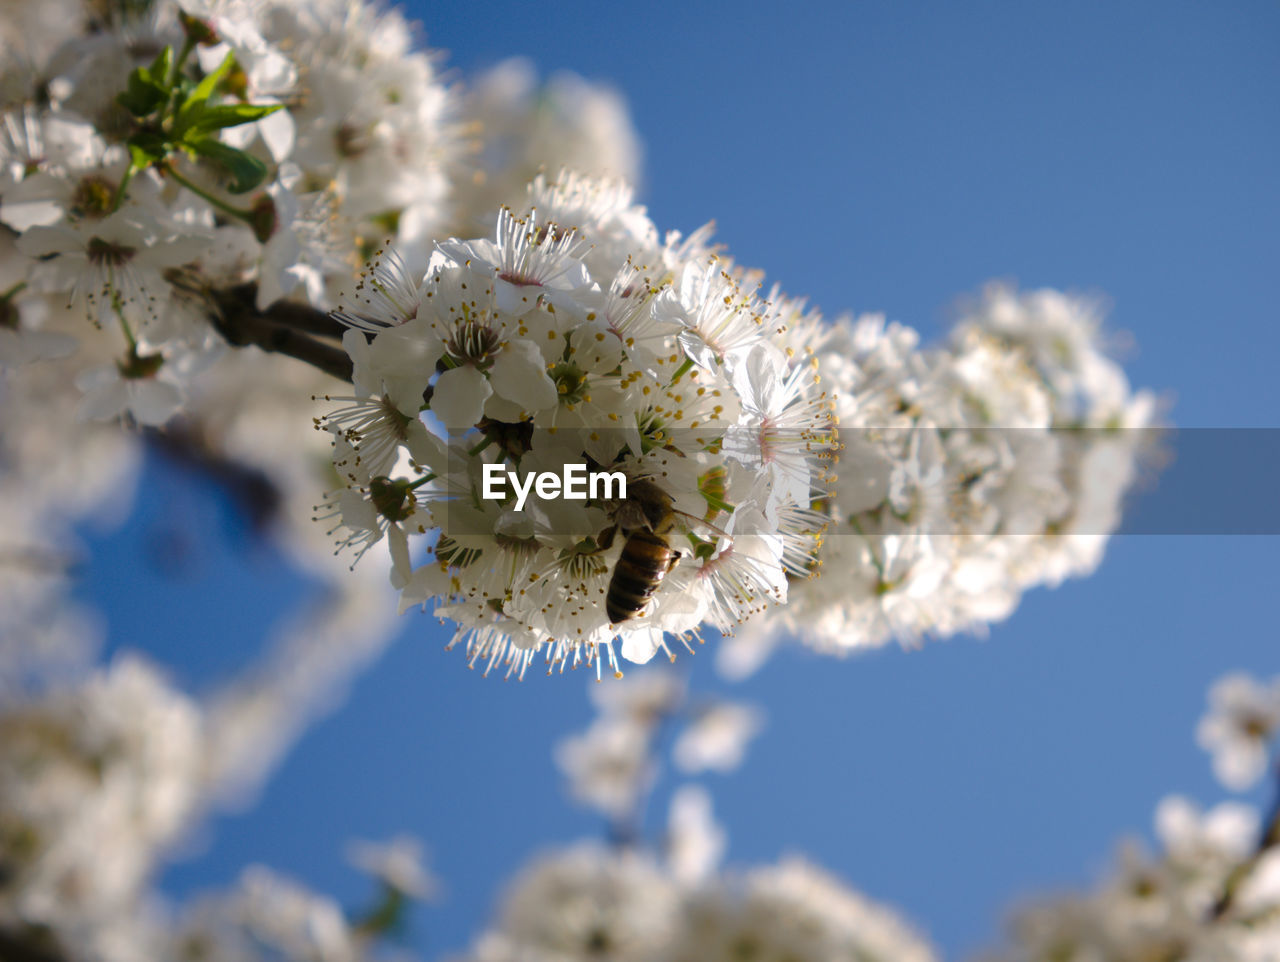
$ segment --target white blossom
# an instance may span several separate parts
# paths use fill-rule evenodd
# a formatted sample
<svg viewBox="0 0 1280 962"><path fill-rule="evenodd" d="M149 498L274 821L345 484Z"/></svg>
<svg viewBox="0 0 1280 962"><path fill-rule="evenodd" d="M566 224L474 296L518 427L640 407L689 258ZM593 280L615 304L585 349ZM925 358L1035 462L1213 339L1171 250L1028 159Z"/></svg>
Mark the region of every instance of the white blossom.
<svg viewBox="0 0 1280 962"><path fill-rule="evenodd" d="M439 891L440 883L424 865L422 845L417 839L410 836L398 836L383 843L356 840L348 846L348 859L358 867L396 891L420 900L430 900Z"/></svg>
<svg viewBox="0 0 1280 962"><path fill-rule="evenodd" d="M602 957L627 962L653 959L671 936L678 904L674 887L653 859L639 852L613 852L596 845L584 844L546 855L529 866L514 881L503 906L497 929L481 938L472 957L476 962L523 959L585 960Z"/></svg>
<svg viewBox="0 0 1280 962"><path fill-rule="evenodd" d="M718 867L726 851L728 842L727 833L714 819L710 794L697 785L684 785L673 794L668 815L665 853L670 873L677 882L686 886L693 886L706 882Z"/></svg>
<svg viewBox="0 0 1280 962"><path fill-rule="evenodd" d="M556 186L535 181L534 194L583 222L560 225L534 207L525 215L500 210L493 239L442 241L418 280L389 255L366 270L357 306L336 315L352 328L344 338L360 390L392 399L406 418L423 406L452 436L447 451L417 453L404 421L376 416L376 402L327 416L335 426L352 425L335 448L335 466L368 507L360 517L355 502L341 510L350 532L342 542L367 545L392 517L373 503L373 484L411 486L433 520L434 555L406 574L401 545L395 581L457 623L455 642L465 638L470 658L521 676L538 654L554 669L584 663L618 670L616 640L625 659L645 662L672 637L686 645L704 620L724 630L786 599L785 565L800 568L812 554L822 519L808 511L810 494L826 481L816 464L831 453L832 404L812 372L762 344L765 307L733 274L730 261L655 246L657 232L624 193L563 173ZM585 503L564 499L484 498L479 475L496 467L531 476L575 462L622 475L630 485L627 499L592 494ZM638 528L658 534L670 568L639 608L617 619L618 558ZM637 265L693 257L670 274L686 276L676 301ZM371 472L389 470L392 440L415 457L408 471L380 482L348 469L357 462ZM600 276L585 257L598 239L613 249ZM432 600L420 590L428 582L449 588Z"/></svg>
<svg viewBox="0 0 1280 962"><path fill-rule="evenodd" d="M650 735L648 728L629 719L606 716L598 720L583 734L566 738L557 746L556 761L567 779L572 797L616 819L625 819L632 814L638 799L651 783L655 774L653 762L649 755Z"/></svg>
<svg viewBox="0 0 1280 962"><path fill-rule="evenodd" d="M673 747L673 757L676 764L683 772L694 774L709 770L724 772L733 770L741 764L748 744L764 725L759 711L749 706L727 701L716 701L697 710L692 720L679 736Z"/></svg>
<svg viewBox="0 0 1280 962"><path fill-rule="evenodd" d="M742 674L756 668L786 632L823 651L837 652L983 629L1013 612L1023 591L1089 572L1098 564L1109 534L1119 525L1120 504L1154 442L1154 406L1148 394L1131 391L1121 369L1105 355L1097 305L1049 290L1020 294L997 284L971 305L946 346L921 351L915 332L874 315L821 327L805 316L793 317L785 345L794 355L812 358L824 389L834 394L840 423L840 457L833 469L833 496L815 502L827 520L816 559L805 568L804 555L788 564L788 604L747 625L722 660L729 671Z"/></svg>
<svg viewBox="0 0 1280 962"><path fill-rule="evenodd" d="M1214 772L1223 785L1235 791L1247 790L1265 774L1268 765L1270 742L1280 725L1280 679L1266 686L1242 673L1233 673L1218 680L1209 692L1209 709L1198 725L1197 738L1200 746L1211 753Z"/></svg>
<svg viewBox="0 0 1280 962"><path fill-rule="evenodd" d="M134 658L122 658L76 687L8 706L0 714L0 819L8 839L26 838L28 846L5 845L6 886L0 897L0 919L43 922L76 938L85 938L116 913L130 910L163 847L172 843L194 809L201 778L199 744L202 716L188 698L172 690L151 668Z"/></svg>

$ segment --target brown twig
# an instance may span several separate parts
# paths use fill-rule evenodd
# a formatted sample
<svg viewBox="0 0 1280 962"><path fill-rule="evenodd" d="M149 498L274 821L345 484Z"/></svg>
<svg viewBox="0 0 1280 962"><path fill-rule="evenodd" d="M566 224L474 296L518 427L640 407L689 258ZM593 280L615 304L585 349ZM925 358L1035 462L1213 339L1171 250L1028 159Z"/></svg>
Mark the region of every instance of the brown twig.
<svg viewBox="0 0 1280 962"><path fill-rule="evenodd" d="M68 962L49 931L40 927L27 925L8 929L0 928L0 958L8 962Z"/></svg>
<svg viewBox="0 0 1280 962"><path fill-rule="evenodd" d="M328 313L316 309L307 305L289 301L279 300L270 306L266 313L273 321L302 332L340 341L347 328ZM251 283L237 286L226 292L228 296L236 298L239 303L247 305L255 305L257 294L257 286Z"/></svg>
<svg viewBox="0 0 1280 962"><path fill-rule="evenodd" d="M144 435L149 443L162 454L205 475L223 488L243 512L255 532L264 532L277 516L281 506L282 494L270 476L257 467L236 460L212 444L196 423L176 421L162 430L147 430Z"/></svg>
<svg viewBox="0 0 1280 962"><path fill-rule="evenodd" d="M1280 792L1278 792L1266 825L1253 852L1232 870L1225 883L1223 893L1214 906L1211 912L1211 920L1217 921L1226 916L1233 906L1240 889L1264 856L1272 849L1280 845Z"/></svg>
<svg viewBox="0 0 1280 962"><path fill-rule="evenodd" d="M345 328L323 312L302 305L280 301L261 312L255 305L256 286L251 284L211 292L214 308L211 314L212 324L228 343L240 347L252 345L265 351L284 354L302 361L340 380L351 382L353 371L352 362L343 347L320 338L340 338Z"/></svg>

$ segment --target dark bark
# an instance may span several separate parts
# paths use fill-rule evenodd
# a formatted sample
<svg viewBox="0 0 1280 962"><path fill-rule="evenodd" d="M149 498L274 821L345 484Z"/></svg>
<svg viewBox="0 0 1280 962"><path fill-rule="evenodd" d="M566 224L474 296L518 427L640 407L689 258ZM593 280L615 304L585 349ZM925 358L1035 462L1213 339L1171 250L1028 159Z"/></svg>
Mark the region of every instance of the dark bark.
<svg viewBox="0 0 1280 962"><path fill-rule="evenodd" d="M213 326L229 344L239 347L252 345L269 352L284 354L304 362L340 380L351 382L353 369L352 362L339 342L345 328L323 312L303 305L280 301L261 311L255 306L256 286L250 284L211 293L215 309L210 313Z"/></svg>
<svg viewBox="0 0 1280 962"><path fill-rule="evenodd" d="M1243 862L1236 866L1227 879L1223 893L1211 911L1211 920L1215 921L1223 918L1230 912L1240 889L1262 859L1270 850L1280 845L1280 790L1278 793L1253 853Z"/></svg>
<svg viewBox="0 0 1280 962"><path fill-rule="evenodd" d="M149 430L145 433L148 443L163 455L208 477L224 490L243 513L255 533L264 533L277 516L281 506L282 494L269 476L258 468L235 460L216 448L199 430L199 425L176 421L162 430Z"/></svg>
<svg viewBox="0 0 1280 962"><path fill-rule="evenodd" d="M70 962L67 957L47 930L36 926L26 926L12 929L0 928L0 960L7 962Z"/></svg>

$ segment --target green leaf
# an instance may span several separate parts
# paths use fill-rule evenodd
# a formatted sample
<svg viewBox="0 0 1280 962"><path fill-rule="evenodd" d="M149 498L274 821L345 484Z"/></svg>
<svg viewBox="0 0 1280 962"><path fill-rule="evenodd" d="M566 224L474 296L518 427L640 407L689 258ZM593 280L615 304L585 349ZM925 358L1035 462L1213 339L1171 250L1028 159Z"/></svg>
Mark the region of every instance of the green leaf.
<svg viewBox="0 0 1280 962"><path fill-rule="evenodd" d="M127 141L132 161L137 169L142 169L165 158L169 154L170 146L166 139L158 133L144 130L133 134Z"/></svg>
<svg viewBox="0 0 1280 962"><path fill-rule="evenodd" d="M190 142L201 139L214 131L256 121L281 109L282 105L225 104L194 111L190 117L183 132L183 141Z"/></svg>
<svg viewBox="0 0 1280 962"><path fill-rule="evenodd" d="M232 147L212 138L207 138L188 145L196 153L220 165L230 173L232 181L228 188L230 192L239 194L252 190L264 181L267 175L267 167L261 160L246 152Z"/></svg>
<svg viewBox="0 0 1280 962"><path fill-rule="evenodd" d="M183 74L179 74L173 86L173 114L175 118L181 115L188 99L196 86L196 81Z"/></svg>
<svg viewBox="0 0 1280 962"><path fill-rule="evenodd" d="M132 71L128 77L126 90L117 96L117 102L135 116L145 116L155 111L168 99L168 89L155 81L147 67L139 67Z"/></svg>
<svg viewBox="0 0 1280 962"><path fill-rule="evenodd" d="M167 155L172 146L163 133L153 129L144 129L136 132L127 140L130 145L135 145L158 158Z"/></svg>
<svg viewBox="0 0 1280 962"><path fill-rule="evenodd" d="M134 167L138 169L144 169L160 159L143 149L134 144L130 143L129 148L131 161Z"/></svg>
<svg viewBox="0 0 1280 962"><path fill-rule="evenodd" d="M169 85L168 80L173 61L173 50L171 46L166 46L157 56L148 69L151 78L167 90Z"/></svg>
<svg viewBox="0 0 1280 962"><path fill-rule="evenodd" d="M182 112L202 106L212 96L220 82L225 78L234 62L234 54L229 52L217 68L202 79L187 98ZM182 118L180 114L178 123L182 123Z"/></svg>

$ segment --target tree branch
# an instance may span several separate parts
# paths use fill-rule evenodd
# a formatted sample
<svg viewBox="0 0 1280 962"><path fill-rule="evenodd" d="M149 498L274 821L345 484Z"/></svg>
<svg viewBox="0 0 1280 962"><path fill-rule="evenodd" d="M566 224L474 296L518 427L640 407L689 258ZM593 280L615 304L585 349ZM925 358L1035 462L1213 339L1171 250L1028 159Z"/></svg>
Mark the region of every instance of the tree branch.
<svg viewBox="0 0 1280 962"><path fill-rule="evenodd" d="M256 285L248 284L224 290L210 292L216 309L211 314L211 323L229 344L239 347L253 345L265 351L284 354L302 361L340 380L351 382L354 365L341 345L328 343L318 337L340 338L345 328L326 314L307 306L281 301L260 312L255 306Z"/></svg>
<svg viewBox="0 0 1280 962"><path fill-rule="evenodd" d="M143 433L146 440L163 455L204 475L222 487L244 514L254 532L262 534L274 520L280 511L282 494L270 476L259 468L237 461L218 449L201 430L199 424L174 420L165 430L148 429Z"/></svg>
<svg viewBox="0 0 1280 962"><path fill-rule="evenodd" d="M10 962L69 962L48 930L33 925L21 925L20 927L8 929L0 928L0 958Z"/></svg>
<svg viewBox="0 0 1280 962"><path fill-rule="evenodd" d="M1280 846L1280 793L1278 793L1254 852L1232 870L1226 881L1222 895L1213 907L1210 920L1217 921L1226 916L1233 906L1239 890L1265 855L1273 848Z"/></svg>
<svg viewBox="0 0 1280 962"><path fill-rule="evenodd" d="M267 309L266 315L276 322L305 333L340 340L347 328L328 313L316 309L307 305L279 299ZM248 283L232 288L227 294L236 298L240 304L252 306L256 303L257 291L257 284Z"/></svg>

